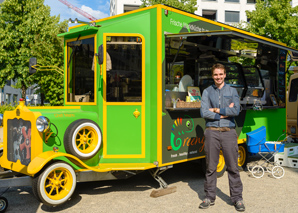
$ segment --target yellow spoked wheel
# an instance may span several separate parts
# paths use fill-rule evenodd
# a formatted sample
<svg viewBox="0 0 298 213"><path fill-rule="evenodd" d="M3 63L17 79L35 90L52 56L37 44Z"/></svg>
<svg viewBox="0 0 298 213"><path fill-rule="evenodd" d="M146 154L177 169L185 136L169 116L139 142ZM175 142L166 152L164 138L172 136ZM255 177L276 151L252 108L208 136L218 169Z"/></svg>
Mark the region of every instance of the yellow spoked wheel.
<svg viewBox="0 0 298 213"><path fill-rule="evenodd" d="M219 162L217 166L217 177L219 177L223 176L223 175L226 170L226 166L223 154L221 150L220 151L219 158Z"/></svg>
<svg viewBox="0 0 298 213"><path fill-rule="evenodd" d="M64 142L65 148L68 153L72 154L81 159L88 159L92 157L99 151L101 144L102 139L102 135L100 130L98 126L95 122L88 120L84 119L82 120L78 120L74 122L68 127L64 136Z"/></svg>
<svg viewBox="0 0 298 213"><path fill-rule="evenodd" d="M239 170L243 171L245 169L247 162L247 151L246 144L240 144L238 147L238 166Z"/></svg>
<svg viewBox="0 0 298 213"><path fill-rule="evenodd" d="M98 144L98 137L97 132L94 128L89 126L86 126L79 130L76 136L76 148L82 153L86 154L90 153L95 150L95 149Z"/></svg>
<svg viewBox="0 0 298 213"><path fill-rule="evenodd" d="M54 206L59 205L65 202L70 198L74 191L76 186L76 176L73 168L69 165L63 162L56 162L44 170L39 176L34 179L33 184L33 191L37 198L41 201L47 205Z"/></svg>

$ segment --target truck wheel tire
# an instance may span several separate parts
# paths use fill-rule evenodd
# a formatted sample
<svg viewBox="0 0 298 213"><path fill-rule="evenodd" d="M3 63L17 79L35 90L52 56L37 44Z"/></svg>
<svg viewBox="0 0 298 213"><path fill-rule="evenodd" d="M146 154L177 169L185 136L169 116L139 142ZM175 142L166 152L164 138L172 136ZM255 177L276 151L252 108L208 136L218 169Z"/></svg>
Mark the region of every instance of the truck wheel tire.
<svg viewBox="0 0 298 213"><path fill-rule="evenodd" d="M223 154L221 150L220 149L219 162L217 166L217 178L219 178L223 176L225 171L226 171L226 166Z"/></svg>
<svg viewBox="0 0 298 213"><path fill-rule="evenodd" d="M93 157L99 151L102 141L102 134L100 129L96 123L90 120L84 119L80 120L78 120L72 123L67 129L64 136L64 142L65 150L69 153L77 157L82 160L89 159Z"/></svg>
<svg viewBox="0 0 298 213"><path fill-rule="evenodd" d="M68 164L62 161L59 161L54 163L49 166L41 173L33 179L33 185L32 187L34 195L36 196L38 200L49 206L56 206L62 204L68 200L72 195L75 189L76 185L76 175L73 168Z"/></svg>
<svg viewBox="0 0 298 213"><path fill-rule="evenodd" d="M245 144L239 144L238 147L238 167L239 171L244 171L246 169L247 159L247 145Z"/></svg>
<svg viewBox="0 0 298 213"><path fill-rule="evenodd" d="M8 206L8 202L6 198L1 196L0 197L0 212L5 212Z"/></svg>

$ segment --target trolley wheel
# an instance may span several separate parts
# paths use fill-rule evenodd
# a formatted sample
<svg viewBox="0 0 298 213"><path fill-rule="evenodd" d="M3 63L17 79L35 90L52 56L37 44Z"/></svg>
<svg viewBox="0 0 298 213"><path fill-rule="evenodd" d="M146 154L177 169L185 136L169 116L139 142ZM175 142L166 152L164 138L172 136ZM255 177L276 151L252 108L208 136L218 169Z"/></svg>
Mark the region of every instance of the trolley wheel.
<svg viewBox="0 0 298 213"><path fill-rule="evenodd" d="M238 169L241 171L245 170L247 163L247 145L245 144L239 144L238 149Z"/></svg>
<svg viewBox="0 0 298 213"><path fill-rule="evenodd" d="M280 166L274 166L272 170L272 173L273 177L277 178L278 179L283 177L285 173L284 169Z"/></svg>
<svg viewBox="0 0 298 213"><path fill-rule="evenodd" d="M76 185L76 175L73 168L69 164L59 161L52 164L45 169L40 175L33 179L33 184L32 188L34 194L37 198L39 200L45 204L51 206L56 206L62 204L68 200L72 195L75 189Z"/></svg>
<svg viewBox="0 0 298 213"><path fill-rule="evenodd" d="M8 202L6 198L1 196L0 197L0 212L5 212L8 206Z"/></svg>
<svg viewBox="0 0 298 213"><path fill-rule="evenodd" d="M79 158L80 159L88 159L93 157L99 151L102 140L102 134L100 130L100 129L96 123L90 120L85 119L81 119L74 122L68 127L65 133L64 138L64 145L67 152Z"/></svg>
<svg viewBox="0 0 298 213"><path fill-rule="evenodd" d="M219 162L217 166L217 178L222 177L224 173L226 170L226 166L223 154L221 150L220 151L219 158Z"/></svg>
<svg viewBox="0 0 298 213"><path fill-rule="evenodd" d="M257 165L253 167L251 171L252 175L256 178L260 178L263 177L264 173L264 170L262 166Z"/></svg>

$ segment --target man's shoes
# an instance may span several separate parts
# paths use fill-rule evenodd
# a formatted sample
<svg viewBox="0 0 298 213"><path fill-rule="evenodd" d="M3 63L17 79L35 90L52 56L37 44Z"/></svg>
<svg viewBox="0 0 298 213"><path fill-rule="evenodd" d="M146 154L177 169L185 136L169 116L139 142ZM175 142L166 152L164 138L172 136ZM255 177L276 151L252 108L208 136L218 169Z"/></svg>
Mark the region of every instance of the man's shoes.
<svg viewBox="0 0 298 213"><path fill-rule="evenodd" d="M200 209L205 209L209 208L209 207L214 205L215 204L214 200L213 203L210 199L206 198L205 198L201 204L199 206Z"/></svg>
<svg viewBox="0 0 298 213"><path fill-rule="evenodd" d="M245 211L245 206L243 200L240 200L238 201L234 204L235 208L237 211L242 211L240 212Z"/></svg>

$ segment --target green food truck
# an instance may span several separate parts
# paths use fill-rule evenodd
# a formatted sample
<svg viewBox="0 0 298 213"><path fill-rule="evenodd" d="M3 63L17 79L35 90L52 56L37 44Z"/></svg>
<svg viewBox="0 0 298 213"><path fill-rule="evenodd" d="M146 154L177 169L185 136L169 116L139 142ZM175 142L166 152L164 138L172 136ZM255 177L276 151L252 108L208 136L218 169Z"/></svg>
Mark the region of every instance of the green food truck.
<svg viewBox="0 0 298 213"><path fill-rule="evenodd" d="M6 111L0 120L3 125L3 151L0 164L4 170L23 174L24 179L16 184L32 184L34 194L42 202L48 205L55 206L66 202L74 192L77 182L127 178L147 169L160 184L161 188L168 188L166 183L159 175L175 164L195 160L204 160L204 135L205 121L200 115L200 100L203 90L213 82L210 71L212 64L219 62L225 65L227 72L226 83L236 88L240 97L241 111L236 120L239 148L239 167L245 166L247 157L246 146L246 134L262 126L267 127L267 140L276 140L286 127L285 89L286 85L286 60L289 52L298 52L284 44L222 23L217 22L164 5L157 5L98 20L89 24L83 24L70 28L68 32L58 35L64 38L64 87L65 91L64 106L56 107L27 107L22 99L15 111ZM221 154L218 166L218 176L222 175L225 170L224 158ZM245 66L232 61L231 57L250 60L251 64ZM14 181L9 178L1 178L0 187L14 185ZM37 67L30 65L30 69Z"/></svg>

